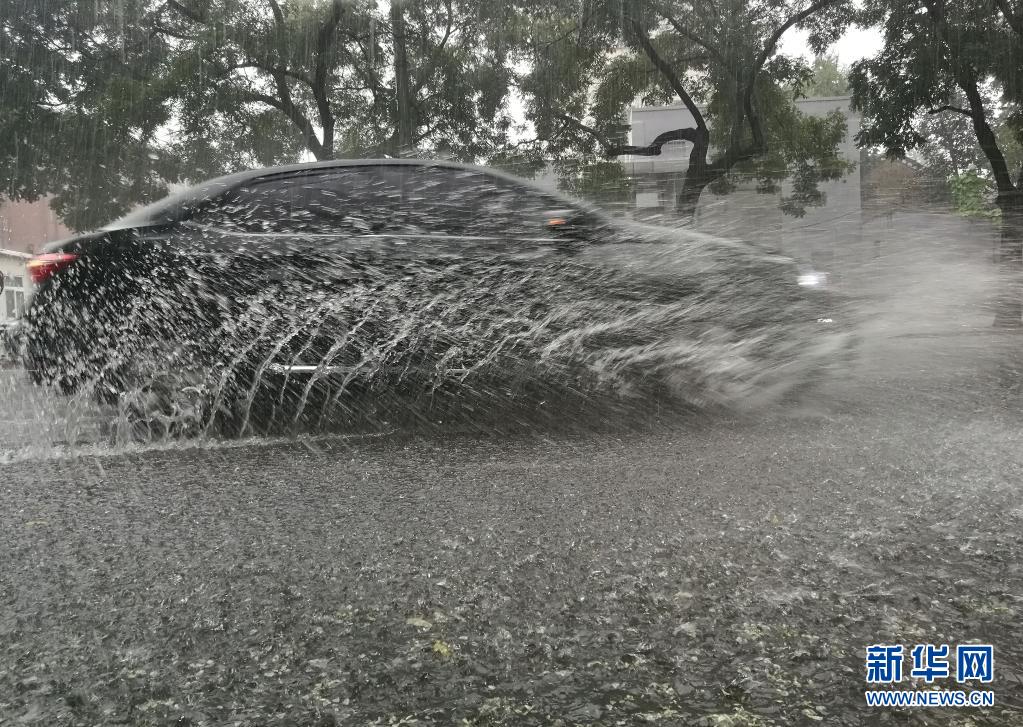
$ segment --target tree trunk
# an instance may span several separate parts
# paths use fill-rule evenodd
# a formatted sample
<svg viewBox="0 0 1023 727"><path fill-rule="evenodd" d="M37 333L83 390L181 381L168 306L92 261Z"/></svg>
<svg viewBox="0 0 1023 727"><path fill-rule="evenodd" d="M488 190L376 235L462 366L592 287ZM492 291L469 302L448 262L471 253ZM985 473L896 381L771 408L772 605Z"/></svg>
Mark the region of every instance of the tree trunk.
<svg viewBox="0 0 1023 727"><path fill-rule="evenodd" d="M323 124L323 159L330 160L335 158L335 133L334 120L330 119L329 121Z"/></svg>
<svg viewBox="0 0 1023 727"><path fill-rule="evenodd" d="M995 315L994 326L998 328L1023 328L1023 190L1013 193L1000 195L997 201L1001 214L1001 223L998 259L1000 281Z"/></svg>
<svg viewBox="0 0 1023 727"><path fill-rule="evenodd" d="M390 14L394 47L394 64L396 99L397 156L407 155L411 149L414 129L414 123L410 101L410 94L404 13L404 0L392 0L390 7Z"/></svg>
<svg viewBox="0 0 1023 727"><path fill-rule="evenodd" d="M704 190L713 180L713 176L709 172L706 159L709 148L709 143L705 141L704 143L695 143L690 153L689 163L682 186L677 188L676 205L676 213L681 220L690 224L695 222L695 216L700 199Z"/></svg>
<svg viewBox="0 0 1023 727"><path fill-rule="evenodd" d="M695 222L695 218L700 199L702 195L703 187L697 187L690 185L687 180L683 185L676 198L676 213L680 220L691 224Z"/></svg>

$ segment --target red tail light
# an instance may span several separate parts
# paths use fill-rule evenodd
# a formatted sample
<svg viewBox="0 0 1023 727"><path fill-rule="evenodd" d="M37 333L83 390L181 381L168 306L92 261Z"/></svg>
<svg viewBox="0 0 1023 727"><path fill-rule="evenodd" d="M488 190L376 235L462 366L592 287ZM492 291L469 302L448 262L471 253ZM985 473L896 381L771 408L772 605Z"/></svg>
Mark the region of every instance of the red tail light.
<svg viewBox="0 0 1023 727"><path fill-rule="evenodd" d="M60 270L68 266L78 258L76 254L59 252L38 255L30 259L27 264L28 273L32 282L37 285L42 283L51 277Z"/></svg>

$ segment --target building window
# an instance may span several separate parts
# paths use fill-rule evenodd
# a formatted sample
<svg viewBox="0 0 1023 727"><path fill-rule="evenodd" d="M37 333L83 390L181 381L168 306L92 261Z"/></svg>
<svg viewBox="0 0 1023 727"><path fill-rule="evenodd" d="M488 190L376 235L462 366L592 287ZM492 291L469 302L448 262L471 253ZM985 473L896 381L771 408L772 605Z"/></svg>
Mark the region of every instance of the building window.
<svg viewBox="0 0 1023 727"><path fill-rule="evenodd" d="M12 287L15 288L20 288L24 287L23 276L19 275L4 275L4 288Z"/></svg>
<svg viewBox="0 0 1023 727"><path fill-rule="evenodd" d="M5 295L5 305L6 319L17 318L22 316L24 312L24 306L25 300L23 291L6 290Z"/></svg>

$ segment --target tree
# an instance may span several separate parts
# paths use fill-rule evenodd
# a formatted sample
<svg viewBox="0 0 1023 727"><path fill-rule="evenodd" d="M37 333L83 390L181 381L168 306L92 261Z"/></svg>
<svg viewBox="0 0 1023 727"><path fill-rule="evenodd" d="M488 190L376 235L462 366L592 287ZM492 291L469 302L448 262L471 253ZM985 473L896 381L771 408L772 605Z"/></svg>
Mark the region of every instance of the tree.
<svg viewBox="0 0 1023 727"><path fill-rule="evenodd" d="M283 4L273 0L215 0L201 4L193 0L168 0L167 11L159 20L158 30L178 40L172 59L181 69L170 76L172 85L200 74L205 83L188 85L182 90L194 120L183 139L190 142L206 119L270 113L289 122L296 137L316 159L328 159L340 154L381 153L396 154L416 149L476 160L504 143L511 123L505 105L511 74L500 41L479 0L392 1L386 17L379 15L375 3L364 0L295 0Z"/></svg>
<svg viewBox="0 0 1023 727"><path fill-rule="evenodd" d="M809 78L795 86L794 92L799 95L808 97L821 96L819 97L842 96L849 94L848 69L840 66L837 55L825 55L816 55L813 63L810 67Z"/></svg>
<svg viewBox="0 0 1023 727"><path fill-rule="evenodd" d="M952 112L946 110L923 114L915 123L914 130L923 138L919 148L919 155L928 166L944 170L947 176L958 177L967 173L975 173L986 169L990 175L990 168L973 132L972 121L968 115ZM968 103L962 94L956 94L953 98L953 104L958 108L964 108Z"/></svg>
<svg viewBox="0 0 1023 727"><path fill-rule="evenodd" d="M990 202L990 186L987 180L974 170L970 169L948 179L950 193L957 212L965 217L992 217L997 210L992 210Z"/></svg>
<svg viewBox="0 0 1023 727"><path fill-rule="evenodd" d="M5 103L0 122L0 161L11 174L10 198L27 198L56 192L56 205L73 227L90 227L136 202L162 194L169 182L207 177L241 168L317 158L392 155L412 152L479 162L506 146L512 122L506 103L513 76L499 24L492 21L486 0L424 0L394 3L382 14L373 0L128 0L107 6L88 0L54 0L44 6L35 0L16 0L17 7L4 6L0 63ZM48 149L50 137L68 141L57 149Z"/></svg>
<svg viewBox="0 0 1023 727"><path fill-rule="evenodd" d="M865 125L856 139L861 146L882 146L890 156L899 157L924 146L929 140L915 122L920 114L952 114L964 117L985 161L1002 219L1002 258L1007 267L1019 268L1023 262L1023 167L1014 172L1006 155L1006 136L1023 141L1023 74L1023 35L1020 31L1020 15L1008 0L961 0L953 4L938 0L868 0L860 22L883 25L886 44L875 57L855 63L851 75L855 104L865 112ZM1013 294L998 311L995 325L1020 325L1023 308L1018 295ZM1001 90L1000 98L985 97L985 87L995 83ZM1000 139L998 125L1006 126Z"/></svg>
<svg viewBox="0 0 1023 727"><path fill-rule="evenodd" d="M987 159L977 141L970 118L960 113L923 113L914 126L924 139L917 153L929 171L945 179L957 212L969 217L997 217L1001 211L991 204L997 194ZM1023 162L1023 147L1015 137L1012 127L1002 113L1001 90L996 84L986 83L980 88L985 107L996 111L992 123L993 131L1010 169L1018 168ZM961 108L967 105L966 97L960 92L954 98L951 104Z"/></svg>
<svg viewBox="0 0 1023 727"><path fill-rule="evenodd" d="M992 174L987 158L979 145L969 116L949 111L922 114L914 126L924 140L919 149L920 156L927 165L955 178L972 172L982 179L991 180ZM981 86L981 94L985 108L992 111L992 127L999 147L1003 152L1009 169L1019 168L1023 161L1023 147L1015 136L1011 119L1007 119L1002 99L1002 89L995 84L987 83ZM961 109L969 103L964 94L957 91L950 104Z"/></svg>
<svg viewBox="0 0 1023 727"><path fill-rule="evenodd" d="M841 177L850 168L835 152L846 128L841 113L822 119L804 116L794 107L791 86L809 80L810 70L803 61L779 53L778 42L791 27L808 27L814 48L822 49L834 41L851 14L851 6L843 0L807 0L795 3L777 0L749 3L744 0L571 0L559 0L533 12L527 21L506 20L506 25L519 32L520 60L530 68L520 81L528 116L535 129L537 153L553 159L567 155L592 160L628 155L657 156L668 142L685 142L689 149L689 165L677 197L678 211L691 216L704 190L712 185L722 192L732 185L731 177L742 174L756 179L759 191L774 192L782 179L795 174L794 192L782 202L787 211L800 215L806 205L822 203L817 182ZM686 110L678 126L641 147L627 145L624 113L636 101L652 105L680 101ZM512 12L525 10L511 3Z"/></svg>
<svg viewBox="0 0 1023 727"><path fill-rule="evenodd" d="M11 0L0 4L0 179L5 180L0 195L13 199L35 200L46 194L56 193L55 207L70 226L82 228L96 223L93 200L104 199L106 215L124 210L135 200L162 194L167 177L173 177L174 160L157 142L160 129L168 123L168 110L164 105L144 103L150 92L145 83L167 52L163 41L145 29L146 4L139 0L123 0L114 11L101 10L100 4L78 0Z"/></svg>
<svg viewBox="0 0 1023 727"><path fill-rule="evenodd" d="M876 217L880 215L891 215L895 209L902 207L923 207L947 205L952 201L946 171L937 171L912 159L893 159L871 150L863 155L860 168L862 208L867 217Z"/></svg>
<svg viewBox="0 0 1023 727"><path fill-rule="evenodd" d="M969 0L949 5L936 0L891 3L875 0L866 7L864 21L884 23L887 43L876 57L855 63L851 74L855 102L868 116L858 140L862 146L881 145L891 156L902 156L929 141L914 124L919 114L956 114L966 119L998 191L1000 204L1013 205L1020 196L1023 177L1014 177L995 131L1000 119L1016 137L1023 133L1019 104L1023 97L1023 78L1019 77L1019 61L1023 53L1023 39L991 4L982 0ZM985 99L985 84L991 81L1001 83L1005 108L989 93Z"/></svg>

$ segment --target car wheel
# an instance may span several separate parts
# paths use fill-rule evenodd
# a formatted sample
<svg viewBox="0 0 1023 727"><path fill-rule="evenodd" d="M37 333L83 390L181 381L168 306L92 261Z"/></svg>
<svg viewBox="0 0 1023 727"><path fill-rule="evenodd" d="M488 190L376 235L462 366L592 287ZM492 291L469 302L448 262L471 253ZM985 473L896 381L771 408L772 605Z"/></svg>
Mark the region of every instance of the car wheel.
<svg viewBox="0 0 1023 727"><path fill-rule="evenodd" d="M205 389L200 383L185 383L179 374L174 376L156 377L143 384L118 393L109 426L110 437L116 444L135 443L151 443L192 438L204 433L209 418L208 399Z"/></svg>

